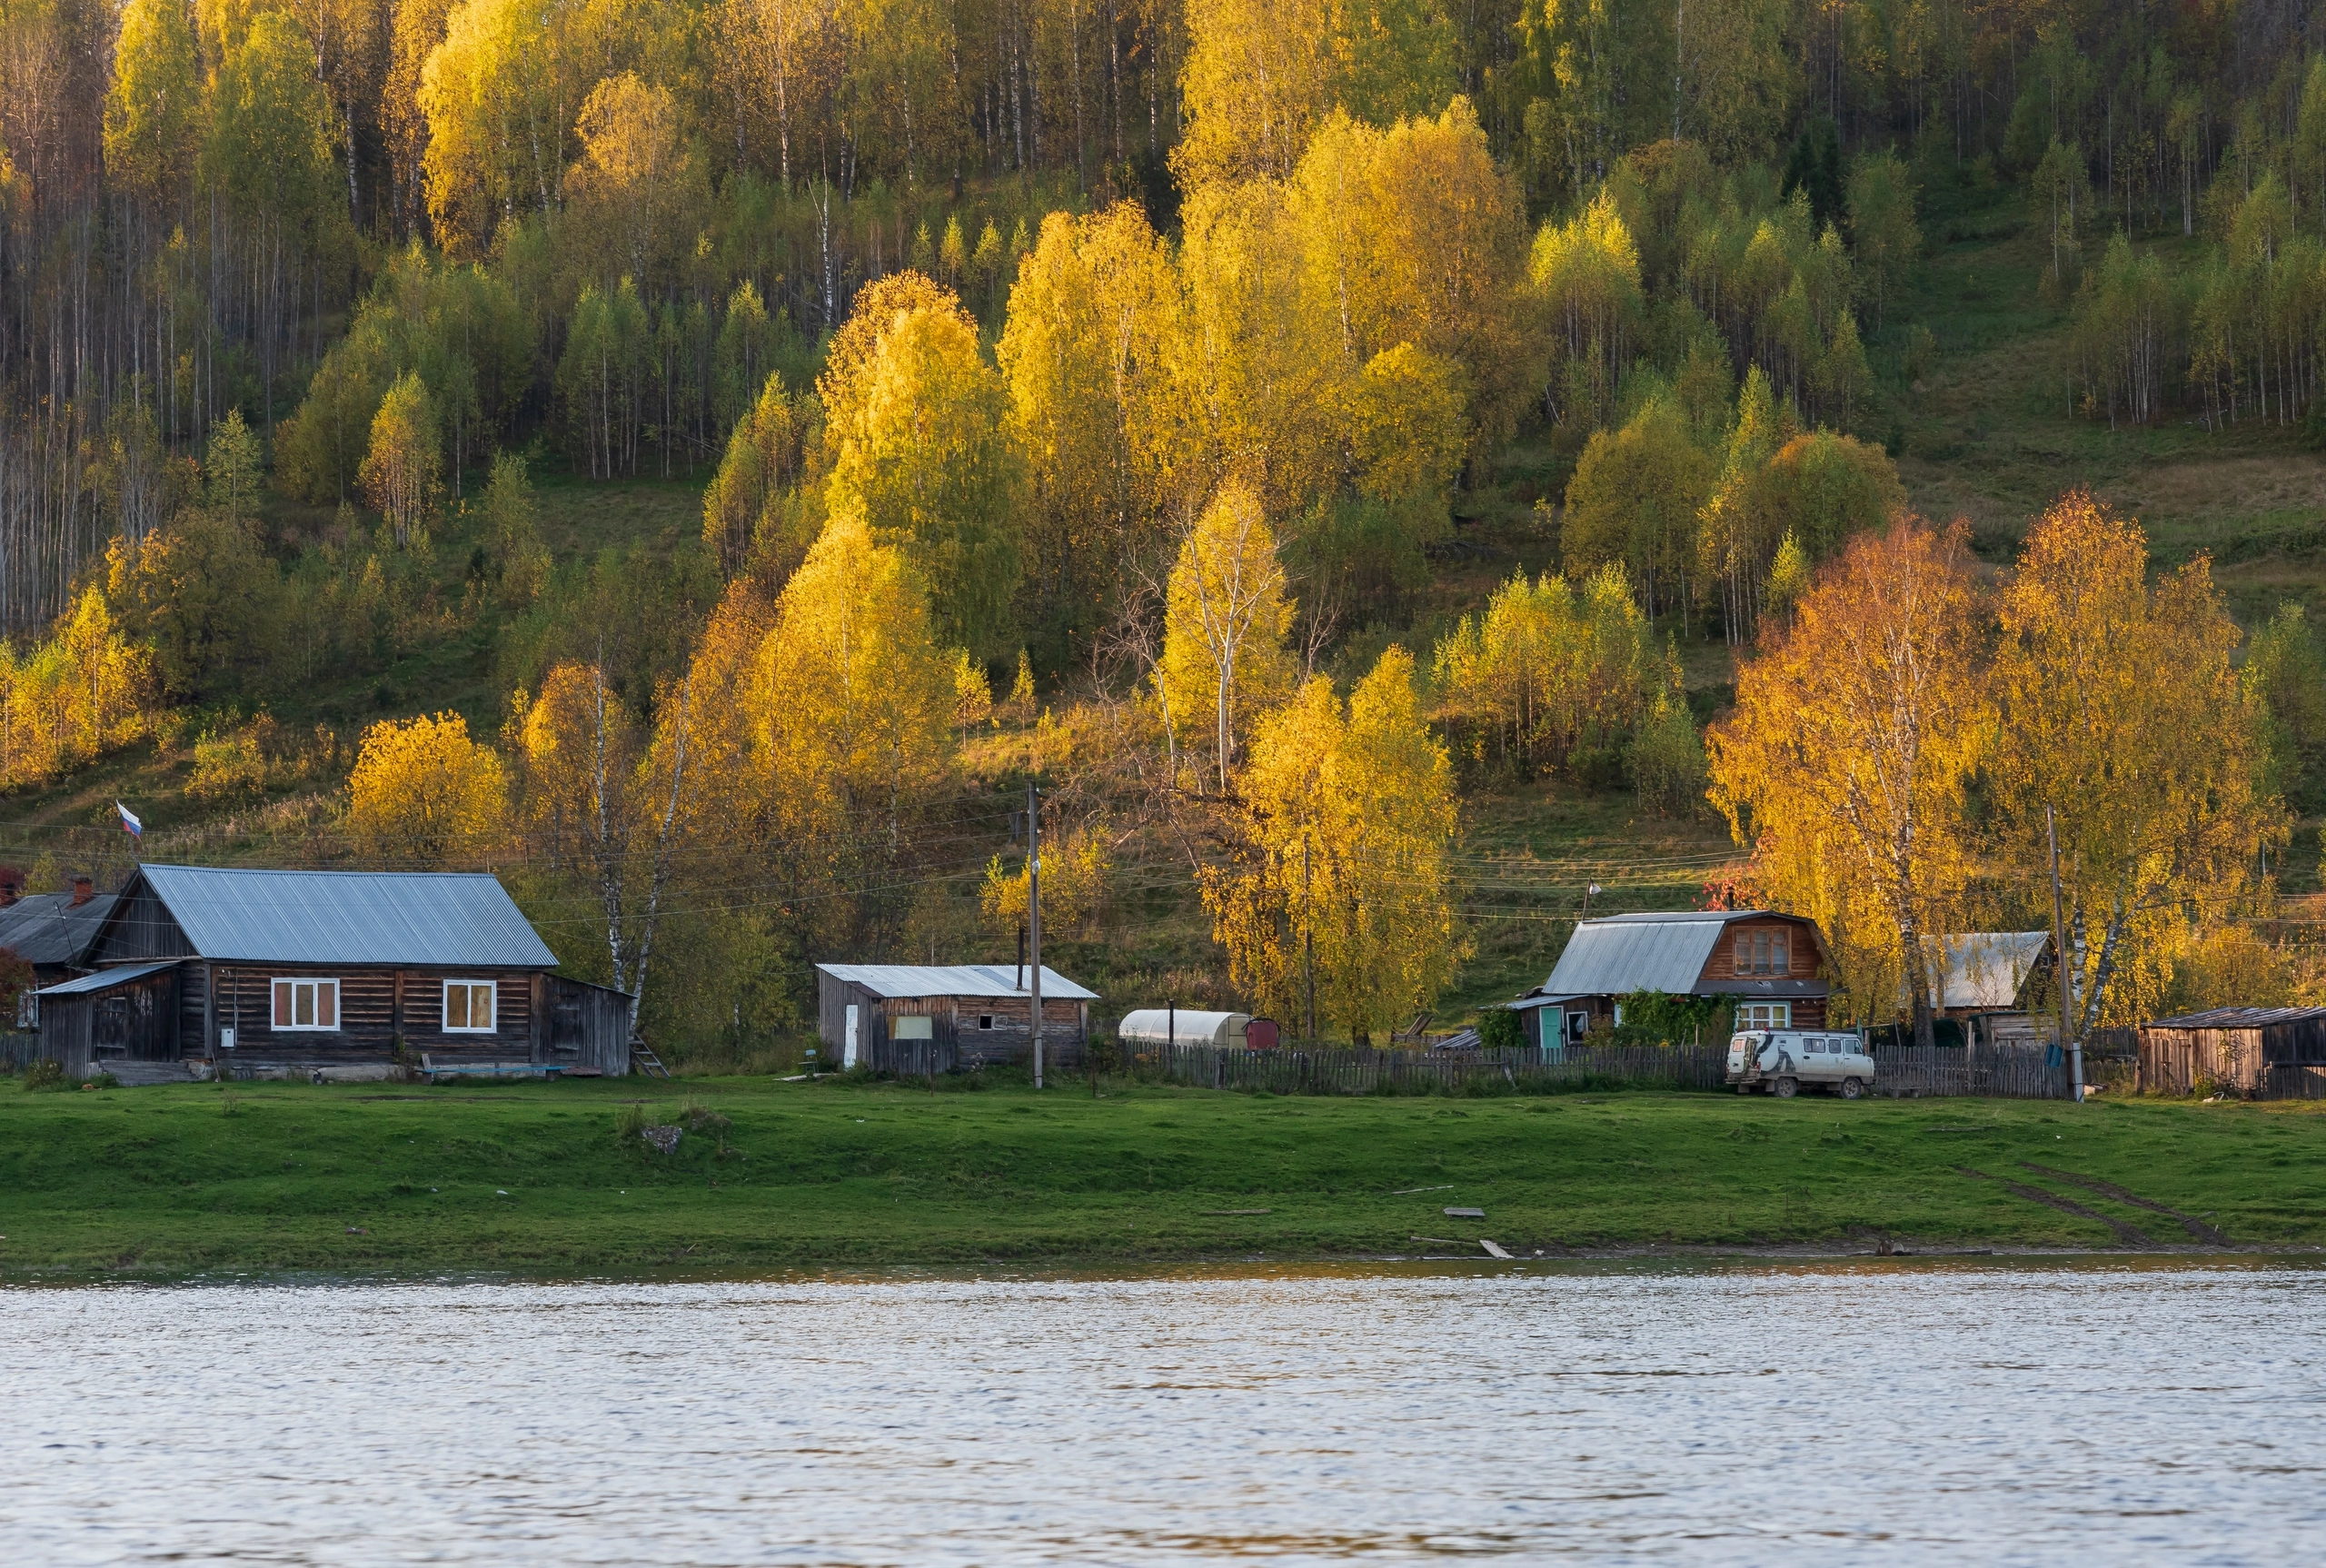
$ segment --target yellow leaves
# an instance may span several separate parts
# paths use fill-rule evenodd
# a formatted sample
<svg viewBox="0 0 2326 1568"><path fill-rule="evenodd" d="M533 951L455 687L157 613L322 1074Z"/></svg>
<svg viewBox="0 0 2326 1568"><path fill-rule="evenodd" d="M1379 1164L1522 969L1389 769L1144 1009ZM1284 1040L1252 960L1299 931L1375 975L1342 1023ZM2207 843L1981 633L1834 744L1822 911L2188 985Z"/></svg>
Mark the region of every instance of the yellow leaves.
<svg viewBox="0 0 2326 1568"><path fill-rule="evenodd" d="M1006 431L1007 405L999 378L981 358L975 326L946 295L941 301L910 303L890 316L865 354L860 339L850 344L844 366L827 369L823 385L837 453L825 490L829 513L860 517L880 542L904 548L933 590L933 610L945 640L980 654L992 652L1007 634L1004 623L1019 571L1014 511L1019 471ZM858 312L889 308L884 298ZM898 293L921 293L926 283Z"/></svg>
<svg viewBox="0 0 2326 1568"><path fill-rule="evenodd" d="M0 643L0 781L9 785L44 780L131 740L145 731L153 677L148 655L115 621L104 596L94 587L85 590L45 640L19 655L14 643Z"/></svg>
<svg viewBox="0 0 2326 1568"><path fill-rule="evenodd" d="M358 477L365 499L382 513L398 548L424 552L441 495L441 462L435 405L417 375L407 372L393 383L372 421L370 442Z"/></svg>
<svg viewBox="0 0 2326 1568"><path fill-rule="evenodd" d="M2095 1021L2126 1016L2109 992L2121 946L2138 939L2142 912L2200 903L2205 919L2220 917L2232 899L2252 893L2257 848L2284 843L2290 822L2282 805L2260 788L2269 762L2261 716L2231 663L2239 638L2202 558L2150 585L2144 539L2137 524L2078 491L2055 502L2029 534L2020 567L2003 593L1995 690L2003 720L1993 769L1997 802L2006 820L2001 853L2029 871L2042 864L2043 806L2057 814L2063 875L2073 907L2099 933L2090 946L2086 1003Z"/></svg>
<svg viewBox="0 0 2326 1568"><path fill-rule="evenodd" d="M964 650L953 650L953 680L955 698L953 722L958 727L965 728L983 723L991 717L994 702L989 680L983 666L971 660Z"/></svg>
<svg viewBox="0 0 2326 1568"><path fill-rule="evenodd" d="M1067 937L1087 928L1104 905L1108 877L1113 868L1103 825L1093 822L1079 825L1041 846L1041 900L1044 934ZM1022 860L1013 870L997 855L989 864L979 896L984 918L998 936L1015 932L1027 919L1029 898L1029 868Z"/></svg>
<svg viewBox="0 0 2326 1568"><path fill-rule="evenodd" d="M1467 434L1456 366L1403 342L1373 357L1350 389L1347 403L1350 442L1361 466L1359 492L1377 501L1396 501L1415 493L1439 493L1451 485L1461 462Z"/></svg>
<svg viewBox="0 0 2326 1568"><path fill-rule="evenodd" d="M774 820L797 832L842 829L864 815L890 819L939 779L950 764L952 722L959 700L957 658L939 645L919 577L900 550L876 542L860 517L835 515L779 600L774 626L757 652L745 699L754 732L756 767Z"/></svg>
<svg viewBox="0 0 2326 1568"><path fill-rule="evenodd" d="M1743 843L1754 844L1762 883L1776 906L1820 919L1851 996L1878 1009L1903 989L1923 1006L1930 986L1917 961L1923 938L1948 930L1971 868L1965 796L1993 730L1978 665L1980 619L1963 525L1943 531L1904 521L1884 533L1859 535L1798 602L1794 625L1740 671L1735 711L1710 733L1712 798Z"/></svg>
<svg viewBox="0 0 2326 1568"><path fill-rule="evenodd" d="M1247 839L1236 863L1199 876L1199 889L1236 984L1280 1017L1302 1017L1312 977L1321 1019L1340 1025L1360 1042L1432 1006L1468 948L1456 928L1449 858L1457 819L1450 759L1422 719L1410 655L1392 646L1343 708L1324 679L1313 679L1257 727L1248 764L1240 776Z"/></svg>
<svg viewBox="0 0 2326 1568"><path fill-rule="evenodd" d="M1490 739L1499 757L1530 768L1564 767L1579 749L1609 751L1646 715L1662 690L1677 686L1676 672L1663 670L1653 653L1650 625L1637 608L1621 564L1608 564L1584 581L1580 590L1569 580L1547 573L1535 582L1518 573L1496 590L1483 617L1466 618L1436 649L1433 673L1447 719L1470 729L1474 752L1483 759Z"/></svg>
<svg viewBox="0 0 2326 1568"><path fill-rule="evenodd" d="M1239 735L1257 711L1274 700L1288 683L1291 667L1281 644L1295 614L1287 582L1258 497L1249 487L1232 481L1220 491L1183 541L1167 590L1165 648L1156 678L1178 744L1195 744L1198 736L1211 748L1221 793L1226 793Z"/></svg>
<svg viewBox="0 0 2326 1568"><path fill-rule="evenodd" d="M371 859L406 861L430 866L472 858L493 849L503 833L508 784L501 763L492 751L471 739L465 719L454 712L403 721L382 720L366 730L349 783L347 826L360 853Z"/></svg>

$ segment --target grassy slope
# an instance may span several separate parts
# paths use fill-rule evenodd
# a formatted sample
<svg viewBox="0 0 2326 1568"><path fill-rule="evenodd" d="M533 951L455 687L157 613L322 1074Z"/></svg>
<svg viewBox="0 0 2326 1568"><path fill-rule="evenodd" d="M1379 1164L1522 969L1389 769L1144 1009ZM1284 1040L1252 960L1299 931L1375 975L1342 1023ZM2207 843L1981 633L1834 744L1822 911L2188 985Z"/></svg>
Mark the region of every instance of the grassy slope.
<svg viewBox="0 0 2326 1568"><path fill-rule="evenodd" d="M619 1083L368 1090L274 1086L0 1096L0 1271L128 1269L724 1266L1357 1255L1434 1250L1412 1237L1494 1238L1513 1251L1661 1244L1742 1246L1890 1234L1933 1245L2111 1245L2112 1232L1960 1173L1960 1166L2053 1188L2137 1226L2161 1245L2187 1244L2174 1223L2020 1169L2022 1159L2099 1176L2215 1223L2247 1245L2326 1242L2326 1116L2297 1106L1829 1101L1647 1094L1540 1098L1286 1099L1142 1087L1093 1100L1081 1087L935 1094L908 1086L790 1085L737 1079L689 1085L731 1128L688 1137L668 1160L616 1137L616 1115L637 1086ZM1485 1223L1446 1219L1446 1204L1483 1206Z"/></svg>

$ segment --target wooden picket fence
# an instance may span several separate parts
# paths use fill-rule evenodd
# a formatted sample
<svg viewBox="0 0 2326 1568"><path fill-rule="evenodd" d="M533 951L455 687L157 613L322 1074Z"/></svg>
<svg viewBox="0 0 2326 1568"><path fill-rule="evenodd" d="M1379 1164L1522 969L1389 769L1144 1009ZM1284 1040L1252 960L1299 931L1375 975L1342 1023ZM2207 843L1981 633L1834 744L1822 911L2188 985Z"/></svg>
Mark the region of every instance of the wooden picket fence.
<svg viewBox="0 0 2326 1568"><path fill-rule="evenodd" d="M39 1034L31 1032L0 1032L0 1070L20 1072L45 1056Z"/></svg>
<svg viewBox="0 0 2326 1568"><path fill-rule="evenodd" d="M1244 1050L1194 1045L1160 1047L1129 1055L1121 1068L1135 1077L1223 1091L1325 1096L1499 1093L1546 1094L1588 1089L1725 1090L1725 1044L1689 1047L1591 1047L1446 1051L1396 1049ZM2065 1059L2053 1066L2044 1047L1918 1049L1884 1044L1875 1047L1875 1094L1911 1097L1953 1097L2066 1098L2071 1091ZM860 1047L860 1066L887 1077L931 1078L960 1068L955 1046L940 1041L890 1040ZM1084 1055L1078 1047L1052 1045L1045 1065L1059 1073L1080 1072Z"/></svg>
<svg viewBox="0 0 2326 1568"><path fill-rule="evenodd" d="M2013 1047L1983 1046L1973 1050L1879 1045L1874 1052L1876 1064L1875 1094L1910 1097L1954 1097L2064 1099L2072 1095L2072 1070L2063 1055L2055 1061L2049 1046Z"/></svg>
<svg viewBox="0 0 2326 1568"><path fill-rule="evenodd" d="M1133 1072L1153 1071L1167 1081L1218 1089L1295 1095L1461 1094L1476 1088L1538 1093L1580 1088L1708 1089L1721 1087L1725 1071L1725 1047L1479 1049L1450 1052L1357 1049L1248 1051L1194 1045L1166 1047L1138 1054L1131 1062Z"/></svg>

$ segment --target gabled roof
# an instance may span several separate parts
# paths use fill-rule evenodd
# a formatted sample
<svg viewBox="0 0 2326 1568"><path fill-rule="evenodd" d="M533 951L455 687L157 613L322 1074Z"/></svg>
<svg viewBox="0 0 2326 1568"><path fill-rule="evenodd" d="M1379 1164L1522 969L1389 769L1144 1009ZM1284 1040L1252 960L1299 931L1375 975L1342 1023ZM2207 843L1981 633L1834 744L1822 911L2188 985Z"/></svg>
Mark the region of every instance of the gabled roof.
<svg viewBox="0 0 2326 1568"><path fill-rule="evenodd" d="M1741 920L1773 917L1771 911L1682 911L1626 914L1580 922L1541 992L1546 995L1576 997L1653 991L1681 995L1693 992L1727 924ZM1737 981L1724 989L1739 993L1772 991L1768 983ZM1780 994L1793 994L1796 985Z"/></svg>
<svg viewBox="0 0 2326 1568"><path fill-rule="evenodd" d="M114 894L96 894L76 907L70 892L25 896L0 910L0 947L13 948L24 960L35 966L80 967L118 898Z"/></svg>
<svg viewBox="0 0 2326 1568"><path fill-rule="evenodd" d="M1012 965L931 966L818 964L815 968L838 979L860 986L887 999L947 997L1024 997L1029 993L1019 978L1023 972ZM1097 1000L1097 993L1080 987L1044 966L1040 972L1044 1000Z"/></svg>
<svg viewBox="0 0 2326 1568"><path fill-rule="evenodd" d="M2035 931L1952 934L1936 938L1943 968L1940 1006L1948 1011L2013 1011L2022 1007L2021 994L2030 973L2042 960L2048 970L2049 932Z"/></svg>
<svg viewBox="0 0 2326 1568"><path fill-rule="evenodd" d="M484 873L337 872L147 866L137 874L179 924L195 954L206 959L257 963L390 965L445 968L550 968L558 963L495 878ZM134 878L123 896L126 906L139 884Z"/></svg>
<svg viewBox="0 0 2326 1568"><path fill-rule="evenodd" d="M77 995L103 991L174 967L177 960L166 959L139 964L120 966L99 970L40 990L37 994L46 997Z"/></svg>

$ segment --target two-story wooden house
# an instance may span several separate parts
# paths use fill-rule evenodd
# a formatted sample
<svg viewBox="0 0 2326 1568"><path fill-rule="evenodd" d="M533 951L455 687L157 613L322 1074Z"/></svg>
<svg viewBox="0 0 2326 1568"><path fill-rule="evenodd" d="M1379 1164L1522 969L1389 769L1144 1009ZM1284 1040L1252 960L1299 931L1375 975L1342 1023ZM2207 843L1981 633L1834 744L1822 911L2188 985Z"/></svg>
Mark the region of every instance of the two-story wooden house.
<svg viewBox="0 0 2326 1568"><path fill-rule="evenodd" d="M1592 1031L1617 1024L1624 997L1642 991L1723 1000L1735 1005L1735 1027L1823 1027L1830 992L1823 938L1814 923L1804 918L1763 911L1715 910L1625 914L1580 922L1549 978L1513 1005L1525 1019L1530 1045L1576 1044Z"/></svg>

